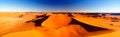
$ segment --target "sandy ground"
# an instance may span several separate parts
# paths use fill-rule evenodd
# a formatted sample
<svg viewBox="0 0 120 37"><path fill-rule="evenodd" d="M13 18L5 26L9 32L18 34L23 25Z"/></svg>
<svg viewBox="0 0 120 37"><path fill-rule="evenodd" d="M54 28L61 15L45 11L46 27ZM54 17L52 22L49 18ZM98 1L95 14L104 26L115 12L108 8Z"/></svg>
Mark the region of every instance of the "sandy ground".
<svg viewBox="0 0 120 37"><path fill-rule="evenodd" d="M73 17L74 19L78 20L78 21L83 22L92 25L92 26L97 26L97 27L107 28L107 29L110 29L110 31L96 31L96 32L91 32L89 34L87 34L88 35L88 37L120 37L119 34L120 34L120 30L119 29L120 29L119 25L120 26L120 21L119 22L110 22L110 19L109 18L104 19L104 18L93 18L93 17L87 17L82 15L74 15L75 17ZM33 23L28 23L32 25L25 25L26 23L24 23L25 21L30 20L35 18L35 15L41 15L41 14L27 14L26 16L25 13L0 13L0 25L1 27L0 27L0 33L4 32L3 33L9 32L9 29L12 29L14 31L14 29L12 29L13 27L17 26L18 28L15 28L15 31L16 29L23 29L24 30L24 28L27 28L26 26L29 26L29 28L28 29L31 29L34 28ZM117 18L120 19L120 16L115 16L115 15L113 15L108 17L115 17ZM20 18L20 15L24 15L22 18ZM18 24L18 22L22 21L23 22ZM115 26L112 26L110 24L116 25ZM18 25L20 26L19 28ZM22 26L24 26L24 28ZM31 26L32 28L30 28ZM27 18L26 18L27 17ZM17 24L18 24L18 25ZM2 35L2 34L1 34Z"/></svg>

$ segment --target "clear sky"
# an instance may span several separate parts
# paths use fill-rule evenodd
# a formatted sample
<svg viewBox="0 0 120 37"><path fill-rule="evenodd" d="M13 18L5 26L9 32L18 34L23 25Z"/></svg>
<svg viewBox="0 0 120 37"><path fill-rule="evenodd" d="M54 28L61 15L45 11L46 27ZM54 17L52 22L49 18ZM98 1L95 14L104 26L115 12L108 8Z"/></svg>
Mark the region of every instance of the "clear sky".
<svg viewBox="0 0 120 37"><path fill-rule="evenodd" d="M81 11L79 12L83 11L87 12L85 11L90 12L120 12L120 0L0 0L0 11L22 11L29 12L33 11L31 12L38 11L38 12L41 11L39 12L44 11Z"/></svg>

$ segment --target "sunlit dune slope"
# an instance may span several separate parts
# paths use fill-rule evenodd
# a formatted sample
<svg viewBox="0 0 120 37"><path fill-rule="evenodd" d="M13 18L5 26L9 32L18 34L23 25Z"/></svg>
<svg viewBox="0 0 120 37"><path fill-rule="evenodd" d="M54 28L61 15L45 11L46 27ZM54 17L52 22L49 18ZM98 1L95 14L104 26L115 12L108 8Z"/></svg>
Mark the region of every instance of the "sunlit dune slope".
<svg viewBox="0 0 120 37"><path fill-rule="evenodd" d="M118 31L102 31L89 33L90 36L87 37L120 37L119 33L120 35L120 30L116 30Z"/></svg>
<svg viewBox="0 0 120 37"><path fill-rule="evenodd" d="M4 34L10 33L13 32L20 31L29 30L34 28L34 23L30 22L31 23L25 23L26 20L22 18L19 18L18 16L23 14L25 13L0 13L0 36Z"/></svg>
<svg viewBox="0 0 120 37"><path fill-rule="evenodd" d="M120 28L120 21L116 22L111 22L111 19L109 18L100 18L88 17L84 15L76 14L74 14L72 15L76 17L72 17L75 19L81 22L94 26L104 28L115 30L119 30Z"/></svg>
<svg viewBox="0 0 120 37"><path fill-rule="evenodd" d="M66 16L68 15L59 14L56 14L52 15L40 25L44 26L43 27L56 28L68 25L71 21L71 17Z"/></svg>

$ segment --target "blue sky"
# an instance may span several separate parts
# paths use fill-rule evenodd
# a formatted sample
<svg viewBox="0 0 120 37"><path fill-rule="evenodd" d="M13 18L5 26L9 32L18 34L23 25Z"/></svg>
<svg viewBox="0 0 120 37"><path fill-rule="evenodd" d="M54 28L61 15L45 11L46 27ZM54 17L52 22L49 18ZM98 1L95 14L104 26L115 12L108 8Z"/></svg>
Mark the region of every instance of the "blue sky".
<svg viewBox="0 0 120 37"><path fill-rule="evenodd" d="M80 12L82 11L85 12L83 11L87 12L85 11L90 12L120 12L120 0L0 0L0 11L23 11L28 12L32 12L36 11L34 12L39 11L37 12L41 11L39 12L44 11L79 11Z"/></svg>

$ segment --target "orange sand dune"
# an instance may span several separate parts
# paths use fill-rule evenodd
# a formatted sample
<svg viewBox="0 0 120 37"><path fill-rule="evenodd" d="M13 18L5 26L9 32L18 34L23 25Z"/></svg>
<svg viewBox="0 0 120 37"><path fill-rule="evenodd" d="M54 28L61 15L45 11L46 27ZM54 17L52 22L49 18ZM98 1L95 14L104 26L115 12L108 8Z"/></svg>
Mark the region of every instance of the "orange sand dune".
<svg viewBox="0 0 120 37"><path fill-rule="evenodd" d="M35 19L36 15L43 15L41 14L32 14L26 13L22 12L24 13L14 12L16 13L0 13L0 36L5 37L119 37L120 32L119 28L120 29L119 25L120 23L120 22L110 22L111 20L112 19L108 18L103 19L105 18L100 18L86 17L86 15L74 14L72 15L75 17L70 17L66 14L54 14L50 13L46 15L50 15L50 17L46 20L43 22L41 26L35 27L33 22L25 23L27 21L33 19ZM83 27L78 25L79 24L68 24L72 21L71 19L73 18L79 21L80 22L86 23L86 24L94 26L103 28L110 29L110 31L105 31L87 32Z"/></svg>
<svg viewBox="0 0 120 37"><path fill-rule="evenodd" d="M18 32L9 33L1 37L81 37L82 35L82 37L86 34L84 33L88 33L87 32L85 29L78 25L69 25L69 24L71 20L71 18L69 16L61 14L54 14L56 15L52 15L46 20L41 24L43 25L39 27L38 26L36 30L32 29L27 31L24 31L20 32L22 31ZM44 30L42 30L41 31L42 27L44 28L48 28ZM28 28L28 27L27 26L27 28ZM38 32L38 30L39 30L39 31Z"/></svg>
<svg viewBox="0 0 120 37"><path fill-rule="evenodd" d="M74 14L72 15L76 17L72 17L75 19L79 21L90 25L99 27L104 28L115 30L119 30L120 28L120 21L116 22L111 22L111 19L109 18L97 18L89 17L82 15Z"/></svg>
<svg viewBox="0 0 120 37"><path fill-rule="evenodd" d="M0 13L0 36L4 34L10 33L11 32L22 31L32 29L34 28L34 23L25 23L26 19L20 18L19 19L19 15L22 15L26 13L21 13L15 12L17 13Z"/></svg>

